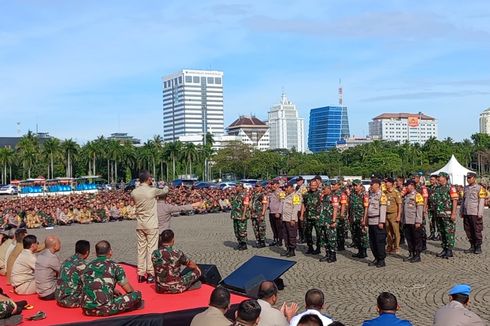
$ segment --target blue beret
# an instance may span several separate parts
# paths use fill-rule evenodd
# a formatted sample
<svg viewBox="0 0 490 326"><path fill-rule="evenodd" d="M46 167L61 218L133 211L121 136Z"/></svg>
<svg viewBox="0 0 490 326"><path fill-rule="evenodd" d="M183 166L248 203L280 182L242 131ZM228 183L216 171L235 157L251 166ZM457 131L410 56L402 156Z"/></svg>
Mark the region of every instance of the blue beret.
<svg viewBox="0 0 490 326"><path fill-rule="evenodd" d="M451 295L457 294L470 295L471 290L471 286L470 286L466 284L455 284L450 290L448 294Z"/></svg>

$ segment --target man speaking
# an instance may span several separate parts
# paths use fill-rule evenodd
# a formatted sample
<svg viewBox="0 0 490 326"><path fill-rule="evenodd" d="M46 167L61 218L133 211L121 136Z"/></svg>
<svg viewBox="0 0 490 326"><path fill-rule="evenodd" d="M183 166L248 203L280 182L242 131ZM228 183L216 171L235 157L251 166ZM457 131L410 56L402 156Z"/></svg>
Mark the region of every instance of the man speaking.
<svg viewBox="0 0 490 326"><path fill-rule="evenodd" d="M154 270L151 258L152 252L158 248L158 229L157 206L157 197L167 194L169 190L167 186L162 189L153 188L153 179L148 171L142 170L139 176L140 185L132 191L131 195L134 200L136 208L136 213L137 224L136 228L137 240L137 265L138 282L141 283L146 281L149 283L154 283Z"/></svg>

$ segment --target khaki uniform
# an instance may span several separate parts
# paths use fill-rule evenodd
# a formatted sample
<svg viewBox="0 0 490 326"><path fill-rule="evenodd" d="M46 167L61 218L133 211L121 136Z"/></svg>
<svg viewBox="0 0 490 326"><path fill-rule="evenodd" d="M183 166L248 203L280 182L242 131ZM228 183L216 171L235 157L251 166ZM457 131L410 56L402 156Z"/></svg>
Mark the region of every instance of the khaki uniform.
<svg viewBox="0 0 490 326"><path fill-rule="evenodd" d="M401 196L398 190L393 188L391 191L387 190L384 193L387 199L386 211L387 211L386 221L387 239L387 245L389 251L394 250L399 250L400 246L400 223L396 221L397 217L398 217L400 205L402 204Z"/></svg>
<svg viewBox="0 0 490 326"><path fill-rule="evenodd" d="M294 192L285 197L282 203L282 212L281 214L283 226L283 237L285 242L285 246L290 249L295 249L296 247L297 229L298 213L301 209L301 196Z"/></svg>
<svg viewBox="0 0 490 326"><path fill-rule="evenodd" d="M403 214L403 220L405 236L407 240L408 248L409 252L418 256L423 249L423 228L424 200L423 196L415 190L405 195L404 199ZM420 224L419 228L415 228L415 224Z"/></svg>
<svg viewBox="0 0 490 326"><path fill-rule="evenodd" d="M471 311L467 309L464 305L459 302L453 300L449 303L436 311L433 324L435 326L469 325L476 326L483 326L485 325L481 318Z"/></svg>
<svg viewBox="0 0 490 326"><path fill-rule="evenodd" d="M31 214L27 214L26 219L26 224L27 228L37 228L41 227L42 223L38 215L33 213L29 213Z"/></svg>
<svg viewBox="0 0 490 326"><path fill-rule="evenodd" d="M27 249L23 249L15 261L12 269L11 282L14 289L15 293L20 294L36 294L36 284L34 274L35 267L36 261L36 257L31 250Z"/></svg>
<svg viewBox="0 0 490 326"><path fill-rule="evenodd" d="M461 215L464 220L464 230L472 247L481 247L483 238L482 234L483 228L483 216L485 203L485 199L487 196L487 192L485 188L480 185L475 183L476 184L465 186L463 198L461 205Z"/></svg>
<svg viewBox="0 0 490 326"><path fill-rule="evenodd" d="M367 222L368 226L370 247L374 257L378 261L383 261L386 257L386 229L384 228L380 229L378 225L386 223L386 206L387 200L381 189L377 192L369 191L367 214Z"/></svg>
<svg viewBox="0 0 490 326"><path fill-rule="evenodd" d="M143 276L146 274L154 275L154 270L151 258L152 252L158 248L158 235L157 201L156 197L164 195L168 193L168 187L161 189L151 187L145 183L143 183L132 191L131 195L135 202L137 225L136 229L137 237L137 248L138 254L137 258L138 268L138 275Z"/></svg>
<svg viewBox="0 0 490 326"><path fill-rule="evenodd" d="M13 240L11 239L7 239L0 246L0 275L6 275L7 270L6 265L7 265L6 256L7 250L13 242Z"/></svg>

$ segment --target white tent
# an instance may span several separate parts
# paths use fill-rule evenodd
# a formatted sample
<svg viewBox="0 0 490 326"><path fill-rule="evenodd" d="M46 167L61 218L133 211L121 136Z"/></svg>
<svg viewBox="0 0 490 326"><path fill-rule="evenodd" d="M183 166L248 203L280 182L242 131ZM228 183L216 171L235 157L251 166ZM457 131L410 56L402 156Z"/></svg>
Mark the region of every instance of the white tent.
<svg viewBox="0 0 490 326"><path fill-rule="evenodd" d="M442 168L432 173L433 174L437 174L441 172L446 172L450 177L449 183L456 185L466 185L466 177L467 173L472 171L462 166L455 157L453 154L452 156L446 165Z"/></svg>

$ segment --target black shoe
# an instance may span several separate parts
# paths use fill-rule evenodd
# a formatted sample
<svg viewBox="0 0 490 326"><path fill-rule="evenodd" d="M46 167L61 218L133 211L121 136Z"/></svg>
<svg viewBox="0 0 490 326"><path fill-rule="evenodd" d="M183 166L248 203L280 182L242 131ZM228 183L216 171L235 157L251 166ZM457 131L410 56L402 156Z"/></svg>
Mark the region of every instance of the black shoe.
<svg viewBox="0 0 490 326"><path fill-rule="evenodd" d="M327 251L325 255L325 256L322 257L318 260L321 262L325 262L329 261L331 253L330 251Z"/></svg>
<svg viewBox="0 0 490 326"><path fill-rule="evenodd" d="M377 268L381 268L386 266L384 258L383 260L379 260L377 264L376 265Z"/></svg>
<svg viewBox="0 0 490 326"><path fill-rule="evenodd" d="M153 275L149 275L147 278L147 283L150 284L155 282L155 279Z"/></svg>
<svg viewBox="0 0 490 326"><path fill-rule="evenodd" d="M147 281L147 278L144 276L138 275L138 277L137 282L139 283L143 283Z"/></svg>
<svg viewBox="0 0 490 326"><path fill-rule="evenodd" d="M474 253L477 254L481 254L482 252L481 245L477 245L476 244Z"/></svg>
<svg viewBox="0 0 490 326"><path fill-rule="evenodd" d="M421 260L420 253L415 253L415 254L412 258L411 260L410 258L410 263L416 263L421 262Z"/></svg>
<svg viewBox="0 0 490 326"><path fill-rule="evenodd" d="M312 245L308 245L308 250L304 253L307 254L313 254L314 250Z"/></svg>
<svg viewBox="0 0 490 326"><path fill-rule="evenodd" d="M442 258L446 255L446 253L447 249L443 249L440 253L435 256Z"/></svg>
<svg viewBox="0 0 490 326"><path fill-rule="evenodd" d="M343 240L342 242L338 242L337 249L339 251L344 251L345 249L345 243Z"/></svg>
<svg viewBox="0 0 490 326"><path fill-rule="evenodd" d="M367 256L366 250L361 248L362 249L359 249L357 254L352 254L352 257L357 258L366 258Z"/></svg>
<svg viewBox="0 0 490 326"><path fill-rule="evenodd" d="M337 261L336 256L336 252L334 251L333 250L330 254L330 256L328 260L327 259L327 263L332 263Z"/></svg>
<svg viewBox="0 0 490 326"><path fill-rule="evenodd" d="M287 257L294 257L295 255L295 249L290 249L289 253L285 256Z"/></svg>
<svg viewBox="0 0 490 326"><path fill-rule="evenodd" d="M237 249L240 251L247 250L248 248L246 243L241 243L239 248Z"/></svg>
<svg viewBox="0 0 490 326"><path fill-rule="evenodd" d="M368 266L377 266L379 262L377 259L372 260L374 261L369 262Z"/></svg>
<svg viewBox="0 0 490 326"><path fill-rule="evenodd" d="M409 252L409 256L404 258L403 259L404 262L410 261L414 258L414 254L413 252Z"/></svg>
<svg viewBox="0 0 490 326"><path fill-rule="evenodd" d="M278 240L280 241L277 241L276 246L277 246L281 247L282 245L282 240Z"/></svg>
<svg viewBox="0 0 490 326"><path fill-rule="evenodd" d="M312 254L317 255L321 253L321 251L319 247L317 249L312 252Z"/></svg>
<svg viewBox="0 0 490 326"><path fill-rule="evenodd" d="M475 253L475 246L472 244L469 249L465 250L464 249L464 253L468 254L471 253Z"/></svg>
<svg viewBox="0 0 490 326"><path fill-rule="evenodd" d="M287 257L288 257L289 253L290 253L290 249L288 248L285 252L281 253L280 256Z"/></svg>
<svg viewBox="0 0 490 326"><path fill-rule="evenodd" d="M277 241L275 240L268 245L270 246L273 247L271 246L276 246L277 245Z"/></svg>
<svg viewBox="0 0 490 326"><path fill-rule="evenodd" d="M447 259L454 256L453 255L452 249L447 249L446 252L446 254L443 258Z"/></svg>
<svg viewBox="0 0 490 326"><path fill-rule="evenodd" d="M262 248L266 247L266 245L264 241L259 241L256 246L256 248Z"/></svg>

